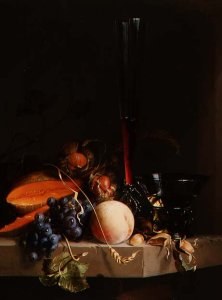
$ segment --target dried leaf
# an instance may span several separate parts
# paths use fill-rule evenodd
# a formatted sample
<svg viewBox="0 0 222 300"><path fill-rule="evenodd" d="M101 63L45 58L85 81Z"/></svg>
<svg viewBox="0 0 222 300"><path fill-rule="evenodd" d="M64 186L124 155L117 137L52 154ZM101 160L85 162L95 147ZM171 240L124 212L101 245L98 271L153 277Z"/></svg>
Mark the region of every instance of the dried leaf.
<svg viewBox="0 0 222 300"><path fill-rule="evenodd" d="M166 256L167 260L169 258L171 246L172 244L172 240L171 236L167 233L162 232L164 233L159 233L149 239L148 244L155 246L161 246L165 248L167 253Z"/></svg>
<svg viewBox="0 0 222 300"><path fill-rule="evenodd" d="M193 243L194 248L197 248L198 246L197 241L198 243L198 238L196 238Z"/></svg>
<svg viewBox="0 0 222 300"><path fill-rule="evenodd" d="M194 253L194 249L190 242L185 239L181 240L180 241L179 248L182 249L185 253L189 254L193 254Z"/></svg>
<svg viewBox="0 0 222 300"><path fill-rule="evenodd" d="M171 236L167 233L162 232L164 233L159 233L149 239L147 243L151 245L157 246L161 246L166 247L170 246L172 242Z"/></svg>
<svg viewBox="0 0 222 300"><path fill-rule="evenodd" d="M175 250L179 253L184 253L187 257L187 263L190 264L191 264L191 263L195 258L193 254L194 253L194 249L190 242L185 239L181 239L183 240L178 240L175 244Z"/></svg>
<svg viewBox="0 0 222 300"><path fill-rule="evenodd" d="M185 271L192 271L190 270L195 271L196 269L196 265L194 266L190 266L190 264L189 266L190 262L188 262L188 265L180 253L179 256L178 256L181 263L181 265Z"/></svg>

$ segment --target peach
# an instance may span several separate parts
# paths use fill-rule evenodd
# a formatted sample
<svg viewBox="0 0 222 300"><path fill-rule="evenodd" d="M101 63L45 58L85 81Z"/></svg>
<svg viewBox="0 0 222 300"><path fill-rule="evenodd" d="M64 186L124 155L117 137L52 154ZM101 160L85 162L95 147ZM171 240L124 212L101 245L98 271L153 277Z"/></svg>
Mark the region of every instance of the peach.
<svg viewBox="0 0 222 300"><path fill-rule="evenodd" d="M101 242L105 243L106 241L110 244L118 244L129 239L133 232L135 223L134 215L130 209L127 205L117 200L106 200L108 201L101 202L95 207L96 215L94 211L91 216L90 223L90 228L92 233L95 238Z"/></svg>

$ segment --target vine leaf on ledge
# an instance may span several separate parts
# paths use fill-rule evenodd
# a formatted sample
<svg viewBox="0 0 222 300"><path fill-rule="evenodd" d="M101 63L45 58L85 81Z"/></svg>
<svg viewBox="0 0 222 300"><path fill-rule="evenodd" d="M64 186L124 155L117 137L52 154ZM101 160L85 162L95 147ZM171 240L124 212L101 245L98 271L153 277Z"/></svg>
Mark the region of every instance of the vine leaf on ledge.
<svg viewBox="0 0 222 300"><path fill-rule="evenodd" d="M77 260L73 260L68 252L63 252L55 257L56 258L50 259L48 258L43 260L43 269L44 275L40 276L39 279L42 284L49 287L57 285L66 290L75 293L82 291L88 288L89 286L85 277L85 273L88 268L88 264L82 263Z"/></svg>
<svg viewBox="0 0 222 300"><path fill-rule="evenodd" d="M60 276L58 283L58 285L64 289L69 291L72 292L78 292L84 290L89 287L85 277L85 272L86 272L88 268L87 264L81 263L77 261L72 260L66 267Z"/></svg>

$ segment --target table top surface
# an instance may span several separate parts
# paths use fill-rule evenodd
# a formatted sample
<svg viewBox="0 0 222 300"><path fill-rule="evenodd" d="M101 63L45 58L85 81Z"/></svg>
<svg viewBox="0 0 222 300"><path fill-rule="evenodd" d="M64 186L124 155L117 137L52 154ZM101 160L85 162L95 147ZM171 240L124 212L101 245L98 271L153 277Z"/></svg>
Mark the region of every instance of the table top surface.
<svg viewBox="0 0 222 300"><path fill-rule="evenodd" d="M178 272L175 262L174 256L172 251L167 255L166 248L145 243L139 246L132 246L127 242L111 246L118 252L121 257L130 257L133 253L138 252L132 261L124 265L117 263L110 253L110 248L105 244L98 243L95 241L83 241L79 242L71 242L70 244L73 254L78 254L87 252L87 256L81 257L81 261L87 263L89 267L86 276L93 277L102 276L110 278L140 278L156 276ZM24 252L24 250L21 246L18 238L10 238L0 237L0 276L38 276L42 274L42 260L34 263L29 261ZM194 237L188 239L193 246L195 242L195 250L193 254L195 258L196 269L222 265L222 236L216 235L203 235ZM64 245L60 244L55 254L64 251Z"/></svg>

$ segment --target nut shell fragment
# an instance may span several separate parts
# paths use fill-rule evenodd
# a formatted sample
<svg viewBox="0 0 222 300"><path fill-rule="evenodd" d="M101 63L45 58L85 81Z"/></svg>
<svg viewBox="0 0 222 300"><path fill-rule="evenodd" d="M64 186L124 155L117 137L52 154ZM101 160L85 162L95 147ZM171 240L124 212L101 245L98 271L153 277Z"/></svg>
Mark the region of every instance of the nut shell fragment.
<svg viewBox="0 0 222 300"><path fill-rule="evenodd" d="M129 244L133 246L138 246L143 244L144 242L144 236L142 234L138 233L133 235L132 235L130 239L129 240Z"/></svg>

